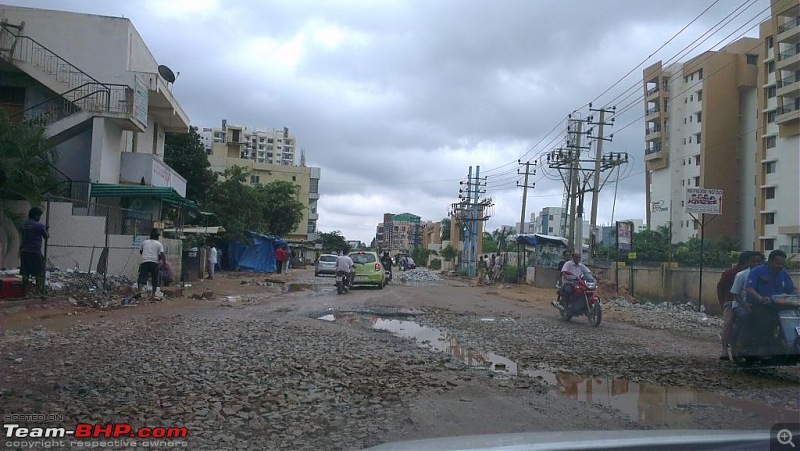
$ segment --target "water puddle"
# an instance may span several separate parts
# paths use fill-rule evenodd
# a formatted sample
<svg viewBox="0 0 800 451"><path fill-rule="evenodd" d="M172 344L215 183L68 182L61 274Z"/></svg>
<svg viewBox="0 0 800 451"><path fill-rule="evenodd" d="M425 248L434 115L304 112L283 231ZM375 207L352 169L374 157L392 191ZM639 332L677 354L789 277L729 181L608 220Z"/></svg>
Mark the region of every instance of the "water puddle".
<svg viewBox="0 0 800 451"><path fill-rule="evenodd" d="M287 293L296 292L313 289L313 286L311 284L303 283L286 283L282 288L282 292Z"/></svg>
<svg viewBox="0 0 800 451"><path fill-rule="evenodd" d="M490 369L499 373L526 376L543 381L554 387L553 393L572 399L616 409L632 419L644 423L675 428L697 428L698 413L701 417L729 415L732 410L741 412L744 419L756 417L768 422L797 422L797 412L770 406L757 402L684 387L671 387L640 383L607 377L591 377L540 370L523 370L512 360L492 352L483 351L459 342L454 335L438 329L421 325L414 321L388 318L368 313L339 312L318 317L318 319L349 326L386 331L403 338L415 339L418 346L442 352L470 366ZM491 320L484 317L481 321Z"/></svg>

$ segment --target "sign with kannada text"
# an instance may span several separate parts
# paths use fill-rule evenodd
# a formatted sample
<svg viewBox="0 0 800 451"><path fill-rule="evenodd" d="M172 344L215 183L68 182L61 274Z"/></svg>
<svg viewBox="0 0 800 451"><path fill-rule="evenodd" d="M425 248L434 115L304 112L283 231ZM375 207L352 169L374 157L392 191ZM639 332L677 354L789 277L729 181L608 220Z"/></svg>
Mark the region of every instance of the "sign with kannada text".
<svg viewBox="0 0 800 451"><path fill-rule="evenodd" d="M723 190L714 189L692 188L687 188L686 192L685 209L686 213L709 214L717 215L722 213Z"/></svg>

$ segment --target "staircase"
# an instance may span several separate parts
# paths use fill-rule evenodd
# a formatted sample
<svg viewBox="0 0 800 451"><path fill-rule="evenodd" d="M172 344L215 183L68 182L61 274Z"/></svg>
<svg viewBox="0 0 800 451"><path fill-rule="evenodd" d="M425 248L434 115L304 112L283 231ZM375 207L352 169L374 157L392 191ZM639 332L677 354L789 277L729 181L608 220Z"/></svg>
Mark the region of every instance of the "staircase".
<svg viewBox="0 0 800 451"><path fill-rule="evenodd" d="M0 23L0 58L14 66L57 94L57 95L12 116L13 121L30 125L45 127L48 138L52 143L57 144L66 140L85 129L89 120L96 116L110 117L120 119L124 129L145 131L132 120L133 110L133 90L127 85L110 84L102 83L55 53L31 37L22 35L24 22L18 25L10 24L5 18Z"/></svg>

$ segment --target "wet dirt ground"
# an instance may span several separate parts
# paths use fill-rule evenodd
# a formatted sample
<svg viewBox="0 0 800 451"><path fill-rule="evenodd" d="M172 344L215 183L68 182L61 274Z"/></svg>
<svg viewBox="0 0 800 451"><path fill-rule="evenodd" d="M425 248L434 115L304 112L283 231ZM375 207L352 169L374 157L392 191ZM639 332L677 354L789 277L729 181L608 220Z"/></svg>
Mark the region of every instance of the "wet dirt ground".
<svg viewBox="0 0 800 451"><path fill-rule="evenodd" d="M719 347L714 327L661 329L624 310L607 307L600 328L591 328L584 317L564 323L549 304L553 291L521 286L475 287L460 279L390 285L383 289L360 288L337 296L331 277L315 277L309 269L270 276L222 273L212 281L197 281L183 295L212 291L212 300L172 299L160 303L108 310L64 306L8 311L0 316L5 334L0 340L0 402L3 413L61 413L68 422L130 422L136 426L186 426L191 449L357 449L391 441L474 434L563 430L670 429L767 429L778 421L799 421L800 373L797 368L739 369L717 359Z"/></svg>

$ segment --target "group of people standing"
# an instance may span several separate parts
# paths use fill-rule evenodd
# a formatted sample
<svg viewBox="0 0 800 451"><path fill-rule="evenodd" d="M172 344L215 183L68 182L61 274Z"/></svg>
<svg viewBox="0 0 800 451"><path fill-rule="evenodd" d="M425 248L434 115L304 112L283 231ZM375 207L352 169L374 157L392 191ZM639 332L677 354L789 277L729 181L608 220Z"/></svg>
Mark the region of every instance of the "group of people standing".
<svg viewBox="0 0 800 451"><path fill-rule="evenodd" d="M480 256L477 266L477 283L479 286L493 284L500 280L503 272L503 260L501 254L492 254L490 258L488 255Z"/></svg>

